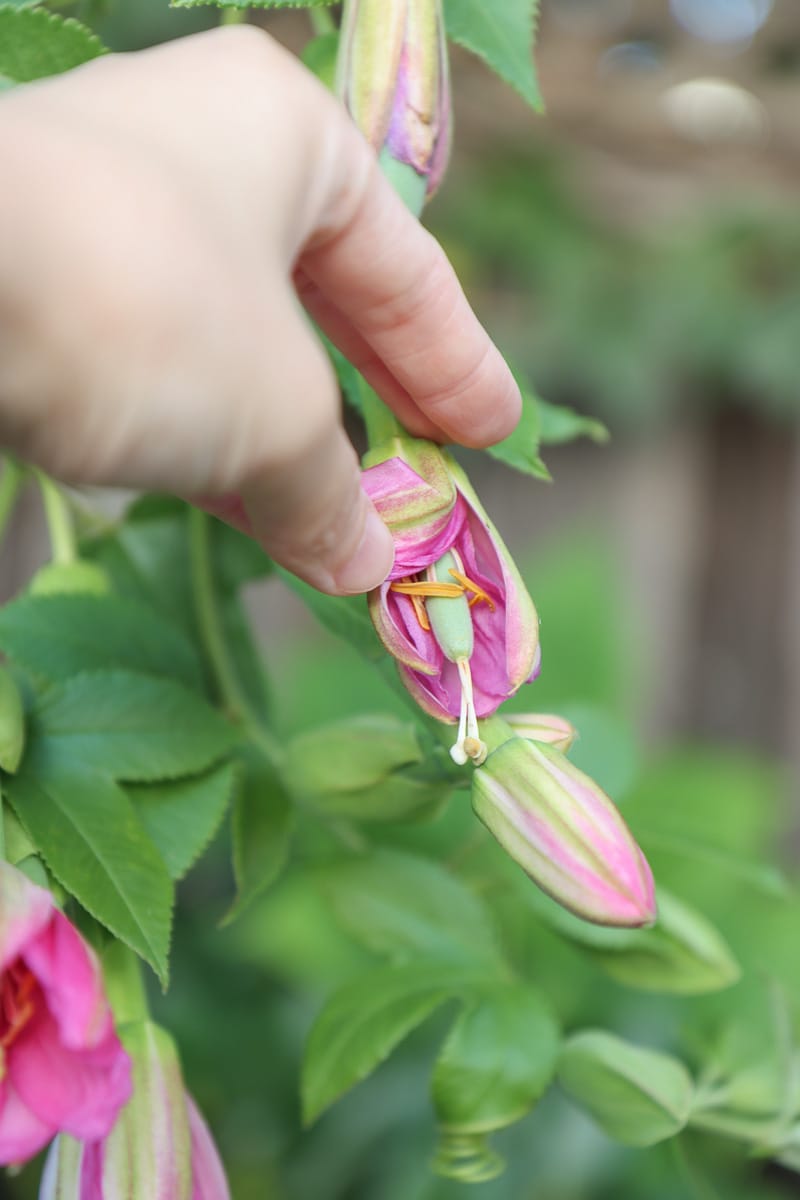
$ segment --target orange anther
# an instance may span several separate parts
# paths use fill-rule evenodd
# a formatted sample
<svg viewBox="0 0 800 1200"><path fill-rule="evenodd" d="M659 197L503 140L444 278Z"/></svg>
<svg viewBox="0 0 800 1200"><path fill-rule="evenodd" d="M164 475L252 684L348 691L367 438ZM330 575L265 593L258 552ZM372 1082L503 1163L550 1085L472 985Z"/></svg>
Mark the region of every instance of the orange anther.
<svg viewBox="0 0 800 1200"><path fill-rule="evenodd" d="M476 603L482 601L487 603L491 611L495 611L495 603L486 591L464 574L451 568L448 573L458 581L464 591L472 594L468 601L470 607Z"/></svg>

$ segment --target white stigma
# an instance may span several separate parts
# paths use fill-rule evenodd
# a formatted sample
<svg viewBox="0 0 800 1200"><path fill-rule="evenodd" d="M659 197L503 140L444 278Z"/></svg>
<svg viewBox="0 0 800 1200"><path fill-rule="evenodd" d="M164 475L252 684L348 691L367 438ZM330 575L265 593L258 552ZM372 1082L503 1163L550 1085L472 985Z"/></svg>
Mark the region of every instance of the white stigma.
<svg viewBox="0 0 800 1200"><path fill-rule="evenodd" d="M468 659L458 659L457 664L461 685L461 697L460 716L456 742L450 750L451 757L456 764L464 766L469 759L478 767L487 757L487 748L480 736L474 702L473 687L470 667Z"/></svg>

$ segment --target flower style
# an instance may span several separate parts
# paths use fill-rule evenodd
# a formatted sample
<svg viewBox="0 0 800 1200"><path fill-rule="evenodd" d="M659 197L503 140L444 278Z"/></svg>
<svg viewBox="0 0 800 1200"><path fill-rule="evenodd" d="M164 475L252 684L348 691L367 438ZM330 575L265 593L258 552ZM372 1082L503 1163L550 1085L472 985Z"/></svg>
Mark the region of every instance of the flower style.
<svg viewBox="0 0 800 1200"><path fill-rule="evenodd" d="M230 1200L226 1178L209 1131L192 1098L185 1091L177 1052L170 1036L152 1022L142 1021L123 1027L123 1038L133 1060L135 1093L106 1139L84 1143L62 1135L55 1141L47 1158L38 1200L118 1200L127 1196L152 1200Z"/></svg>
<svg viewBox="0 0 800 1200"><path fill-rule="evenodd" d="M0 1041L3 1071L0 1080L0 1164L18 1163L37 1153L59 1130L92 1140L106 1136L130 1094L130 1062L114 1030L111 1011L105 996L99 964L90 948L54 903L52 896L8 863L0 862Z"/></svg>
<svg viewBox="0 0 800 1200"><path fill-rule="evenodd" d="M398 438L372 456L362 476L363 485L392 534L395 542L395 563L389 578L369 595L369 612L382 643L398 662L401 679L423 709L441 722L459 721L457 740L451 753L457 762L482 761L485 751L476 720L491 715L523 683L536 677L540 664L537 614L518 571L461 468L433 443Z"/></svg>
<svg viewBox="0 0 800 1200"><path fill-rule="evenodd" d="M449 154L451 131L451 111L446 40L440 0L347 0L343 16L337 88L353 118L371 145L387 159L411 166L424 181L427 196L434 194L445 172Z"/></svg>
<svg viewBox="0 0 800 1200"><path fill-rule="evenodd" d="M632 927L649 924L655 919L656 911L652 873L643 854L611 800L590 777L571 764L555 746L512 736L494 749L473 777L472 804L476 813L508 853L544 892L578 916L597 924Z"/></svg>

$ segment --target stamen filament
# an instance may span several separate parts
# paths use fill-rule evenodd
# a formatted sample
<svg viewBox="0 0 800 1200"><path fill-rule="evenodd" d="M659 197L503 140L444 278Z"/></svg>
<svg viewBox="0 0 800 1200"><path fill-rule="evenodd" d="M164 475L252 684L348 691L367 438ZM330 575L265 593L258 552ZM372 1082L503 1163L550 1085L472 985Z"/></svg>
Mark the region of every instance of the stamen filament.
<svg viewBox="0 0 800 1200"><path fill-rule="evenodd" d="M469 758L478 767L487 757L487 748L480 736L475 707L471 672L468 659L460 659L457 664L461 685L461 712L456 742L451 749L451 756L458 765L464 765Z"/></svg>

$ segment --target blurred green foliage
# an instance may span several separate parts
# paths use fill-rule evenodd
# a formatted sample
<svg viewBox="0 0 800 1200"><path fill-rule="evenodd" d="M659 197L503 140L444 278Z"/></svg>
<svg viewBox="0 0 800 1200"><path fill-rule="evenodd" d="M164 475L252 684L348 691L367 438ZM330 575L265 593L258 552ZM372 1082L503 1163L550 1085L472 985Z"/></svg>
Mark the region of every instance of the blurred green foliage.
<svg viewBox="0 0 800 1200"><path fill-rule="evenodd" d="M617 426L658 422L675 413L738 400L776 418L792 418L798 411L796 332L800 324L800 229L791 208L733 199L698 212L696 218L654 222L645 231L613 226L578 191L568 157L539 149L522 155L498 148L490 158L463 162L431 210L431 222L476 298L494 296L490 324L498 290L502 295L503 327L496 330L511 360L520 363L543 395L589 408Z"/></svg>

